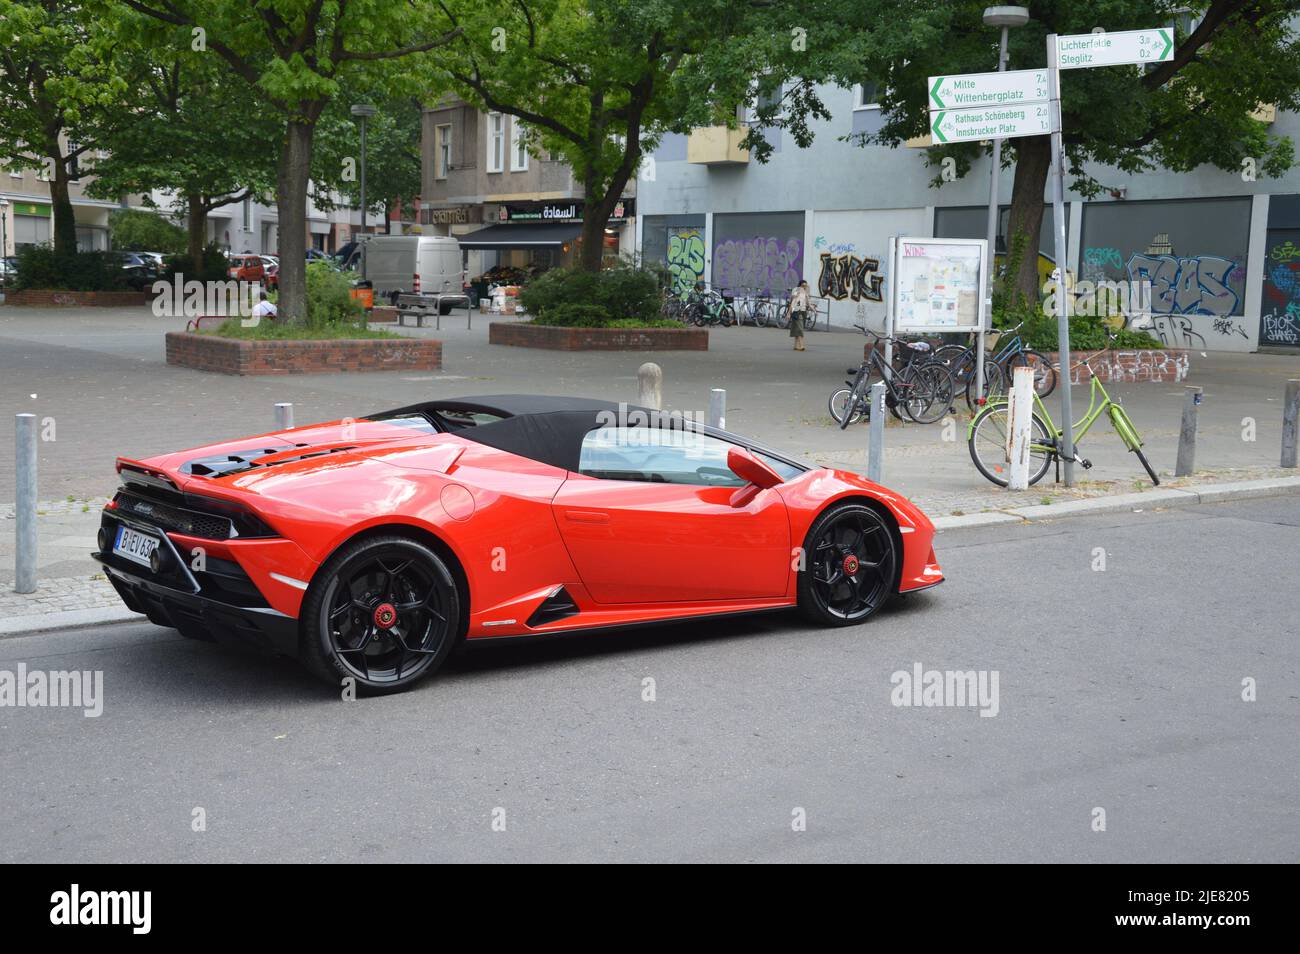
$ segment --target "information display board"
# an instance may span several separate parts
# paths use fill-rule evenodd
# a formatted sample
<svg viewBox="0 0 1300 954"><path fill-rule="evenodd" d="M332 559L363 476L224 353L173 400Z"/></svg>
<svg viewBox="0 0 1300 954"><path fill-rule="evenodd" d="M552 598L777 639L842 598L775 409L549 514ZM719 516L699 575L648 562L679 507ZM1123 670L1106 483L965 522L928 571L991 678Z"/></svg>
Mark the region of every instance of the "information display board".
<svg viewBox="0 0 1300 954"><path fill-rule="evenodd" d="M890 314L893 334L903 334L982 331L985 325L984 277L983 273L987 242L980 239L918 238L899 237L892 242L894 255Z"/></svg>

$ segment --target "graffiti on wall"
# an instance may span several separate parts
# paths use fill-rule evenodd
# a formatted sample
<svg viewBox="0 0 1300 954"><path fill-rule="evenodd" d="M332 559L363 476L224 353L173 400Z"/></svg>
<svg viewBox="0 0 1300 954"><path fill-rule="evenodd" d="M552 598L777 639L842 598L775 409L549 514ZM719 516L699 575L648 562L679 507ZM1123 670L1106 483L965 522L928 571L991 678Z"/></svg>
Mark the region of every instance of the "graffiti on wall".
<svg viewBox="0 0 1300 954"><path fill-rule="evenodd" d="M1260 345L1300 346L1300 246L1290 239L1272 241L1264 274L1260 338Z"/></svg>
<svg viewBox="0 0 1300 954"><path fill-rule="evenodd" d="M712 280L716 288L732 292L744 292L755 290L761 293L784 295L796 286L802 277L802 240L795 238L755 237L750 239L730 240L718 243L714 249Z"/></svg>
<svg viewBox="0 0 1300 954"><path fill-rule="evenodd" d="M1127 267L1129 280L1135 282L1150 281L1152 309L1155 314L1230 316L1236 309L1239 301L1238 294L1229 286L1229 277L1237 265L1230 259L1210 255L1181 257L1170 254L1138 254L1131 255Z"/></svg>
<svg viewBox="0 0 1300 954"><path fill-rule="evenodd" d="M879 263L877 259L848 254L836 255L824 251L820 256L821 268L817 283L818 295L838 301L849 299L856 302L864 301L883 302L882 288L883 278L879 273Z"/></svg>
<svg viewBox="0 0 1300 954"><path fill-rule="evenodd" d="M698 228L686 227L669 229L667 248L667 264L673 290L679 294L687 292L703 277L705 261L705 245L703 236Z"/></svg>

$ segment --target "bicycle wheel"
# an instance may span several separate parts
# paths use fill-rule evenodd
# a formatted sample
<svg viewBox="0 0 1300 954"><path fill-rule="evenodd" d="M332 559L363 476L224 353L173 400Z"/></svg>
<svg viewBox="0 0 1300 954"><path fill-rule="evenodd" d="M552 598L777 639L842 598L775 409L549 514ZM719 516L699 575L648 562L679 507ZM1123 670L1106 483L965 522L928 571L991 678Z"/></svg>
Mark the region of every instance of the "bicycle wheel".
<svg viewBox="0 0 1300 954"><path fill-rule="evenodd" d="M844 428L844 417L846 410L851 407L852 411L847 424L855 424L863 418L864 412L862 402L851 403L853 391L849 388L840 388L832 394L828 401L828 408L833 419Z"/></svg>
<svg viewBox="0 0 1300 954"><path fill-rule="evenodd" d="M724 305L719 312L719 320L725 326L729 327L737 324L737 319L735 311L731 305Z"/></svg>
<svg viewBox="0 0 1300 954"><path fill-rule="evenodd" d="M905 411L915 422L923 424L934 423L943 418L952 408L954 386L951 373L942 365L932 361L923 364L908 366L901 377L901 384L907 388L903 405Z"/></svg>
<svg viewBox="0 0 1300 954"><path fill-rule="evenodd" d="M1014 367L1028 367L1034 372L1034 388L1040 398L1045 398L1053 392L1057 384L1057 371L1050 361L1039 352L1027 349L1019 352L1011 357L1004 371L1008 388L1014 383Z"/></svg>
<svg viewBox="0 0 1300 954"><path fill-rule="evenodd" d="M1009 430L1009 405L1003 402L986 406L971 422L968 435L968 450L977 470L991 482L1004 487L1009 484L1009 463L1007 459L1007 437ZM1032 418L1029 472L1029 485L1035 485L1047 471L1054 457L1055 442L1050 438L1047 424L1035 413Z"/></svg>
<svg viewBox="0 0 1300 954"><path fill-rule="evenodd" d="M974 369L966 381L964 395L967 406L972 411L977 410L978 406L997 402L1006 399L1007 388L1005 374L1001 366L991 361L986 361L984 367L984 390L982 402L977 399L976 390L976 374Z"/></svg>
<svg viewBox="0 0 1300 954"><path fill-rule="evenodd" d="M865 372L858 376L850 392L850 396L846 405L850 410L848 414L841 411L841 416L837 419L842 430L855 420L860 418L859 408L868 392L868 376ZM854 412L858 412L858 418L854 418Z"/></svg>

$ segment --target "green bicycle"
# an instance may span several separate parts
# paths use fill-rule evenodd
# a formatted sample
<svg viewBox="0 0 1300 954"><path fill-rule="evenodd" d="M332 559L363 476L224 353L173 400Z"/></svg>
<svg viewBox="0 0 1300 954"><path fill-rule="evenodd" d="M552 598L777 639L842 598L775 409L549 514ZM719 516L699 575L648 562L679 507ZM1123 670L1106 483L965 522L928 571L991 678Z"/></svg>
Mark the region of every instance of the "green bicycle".
<svg viewBox="0 0 1300 954"><path fill-rule="evenodd" d="M1008 441L1009 427L1009 402L1004 399L989 404L972 419L968 427L968 448L976 468L991 482L1004 487L1009 483ZM1094 372L1091 376L1090 406L1083 418L1073 426L1074 460L1087 470L1093 465L1078 455L1078 444L1092 426L1103 414L1107 415L1113 428L1129 450L1135 453L1155 486L1160 484L1159 479L1141 450L1143 443L1133 423L1123 408L1112 400ZM1033 393L1034 410L1031 424L1029 485L1037 483L1052 465L1056 465L1058 483L1063 431L1057 427L1039 395Z"/></svg>

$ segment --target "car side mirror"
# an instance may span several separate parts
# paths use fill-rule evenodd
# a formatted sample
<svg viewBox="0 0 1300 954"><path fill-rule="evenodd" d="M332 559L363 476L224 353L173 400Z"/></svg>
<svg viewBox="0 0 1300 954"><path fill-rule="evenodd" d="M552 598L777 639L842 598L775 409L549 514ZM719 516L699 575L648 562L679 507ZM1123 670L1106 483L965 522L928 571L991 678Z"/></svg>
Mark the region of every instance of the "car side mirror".
<svg viewBox="0 0 1300 954"><path fill-rule="evenodd" d="M777 486L783 482L783 478L770 466L745 449L733 446L728 452L727 461L728 468L735 474L748 482L744 487L738 489L731 497L730 503L734 508L746 505L762 490Z"/></svg>

